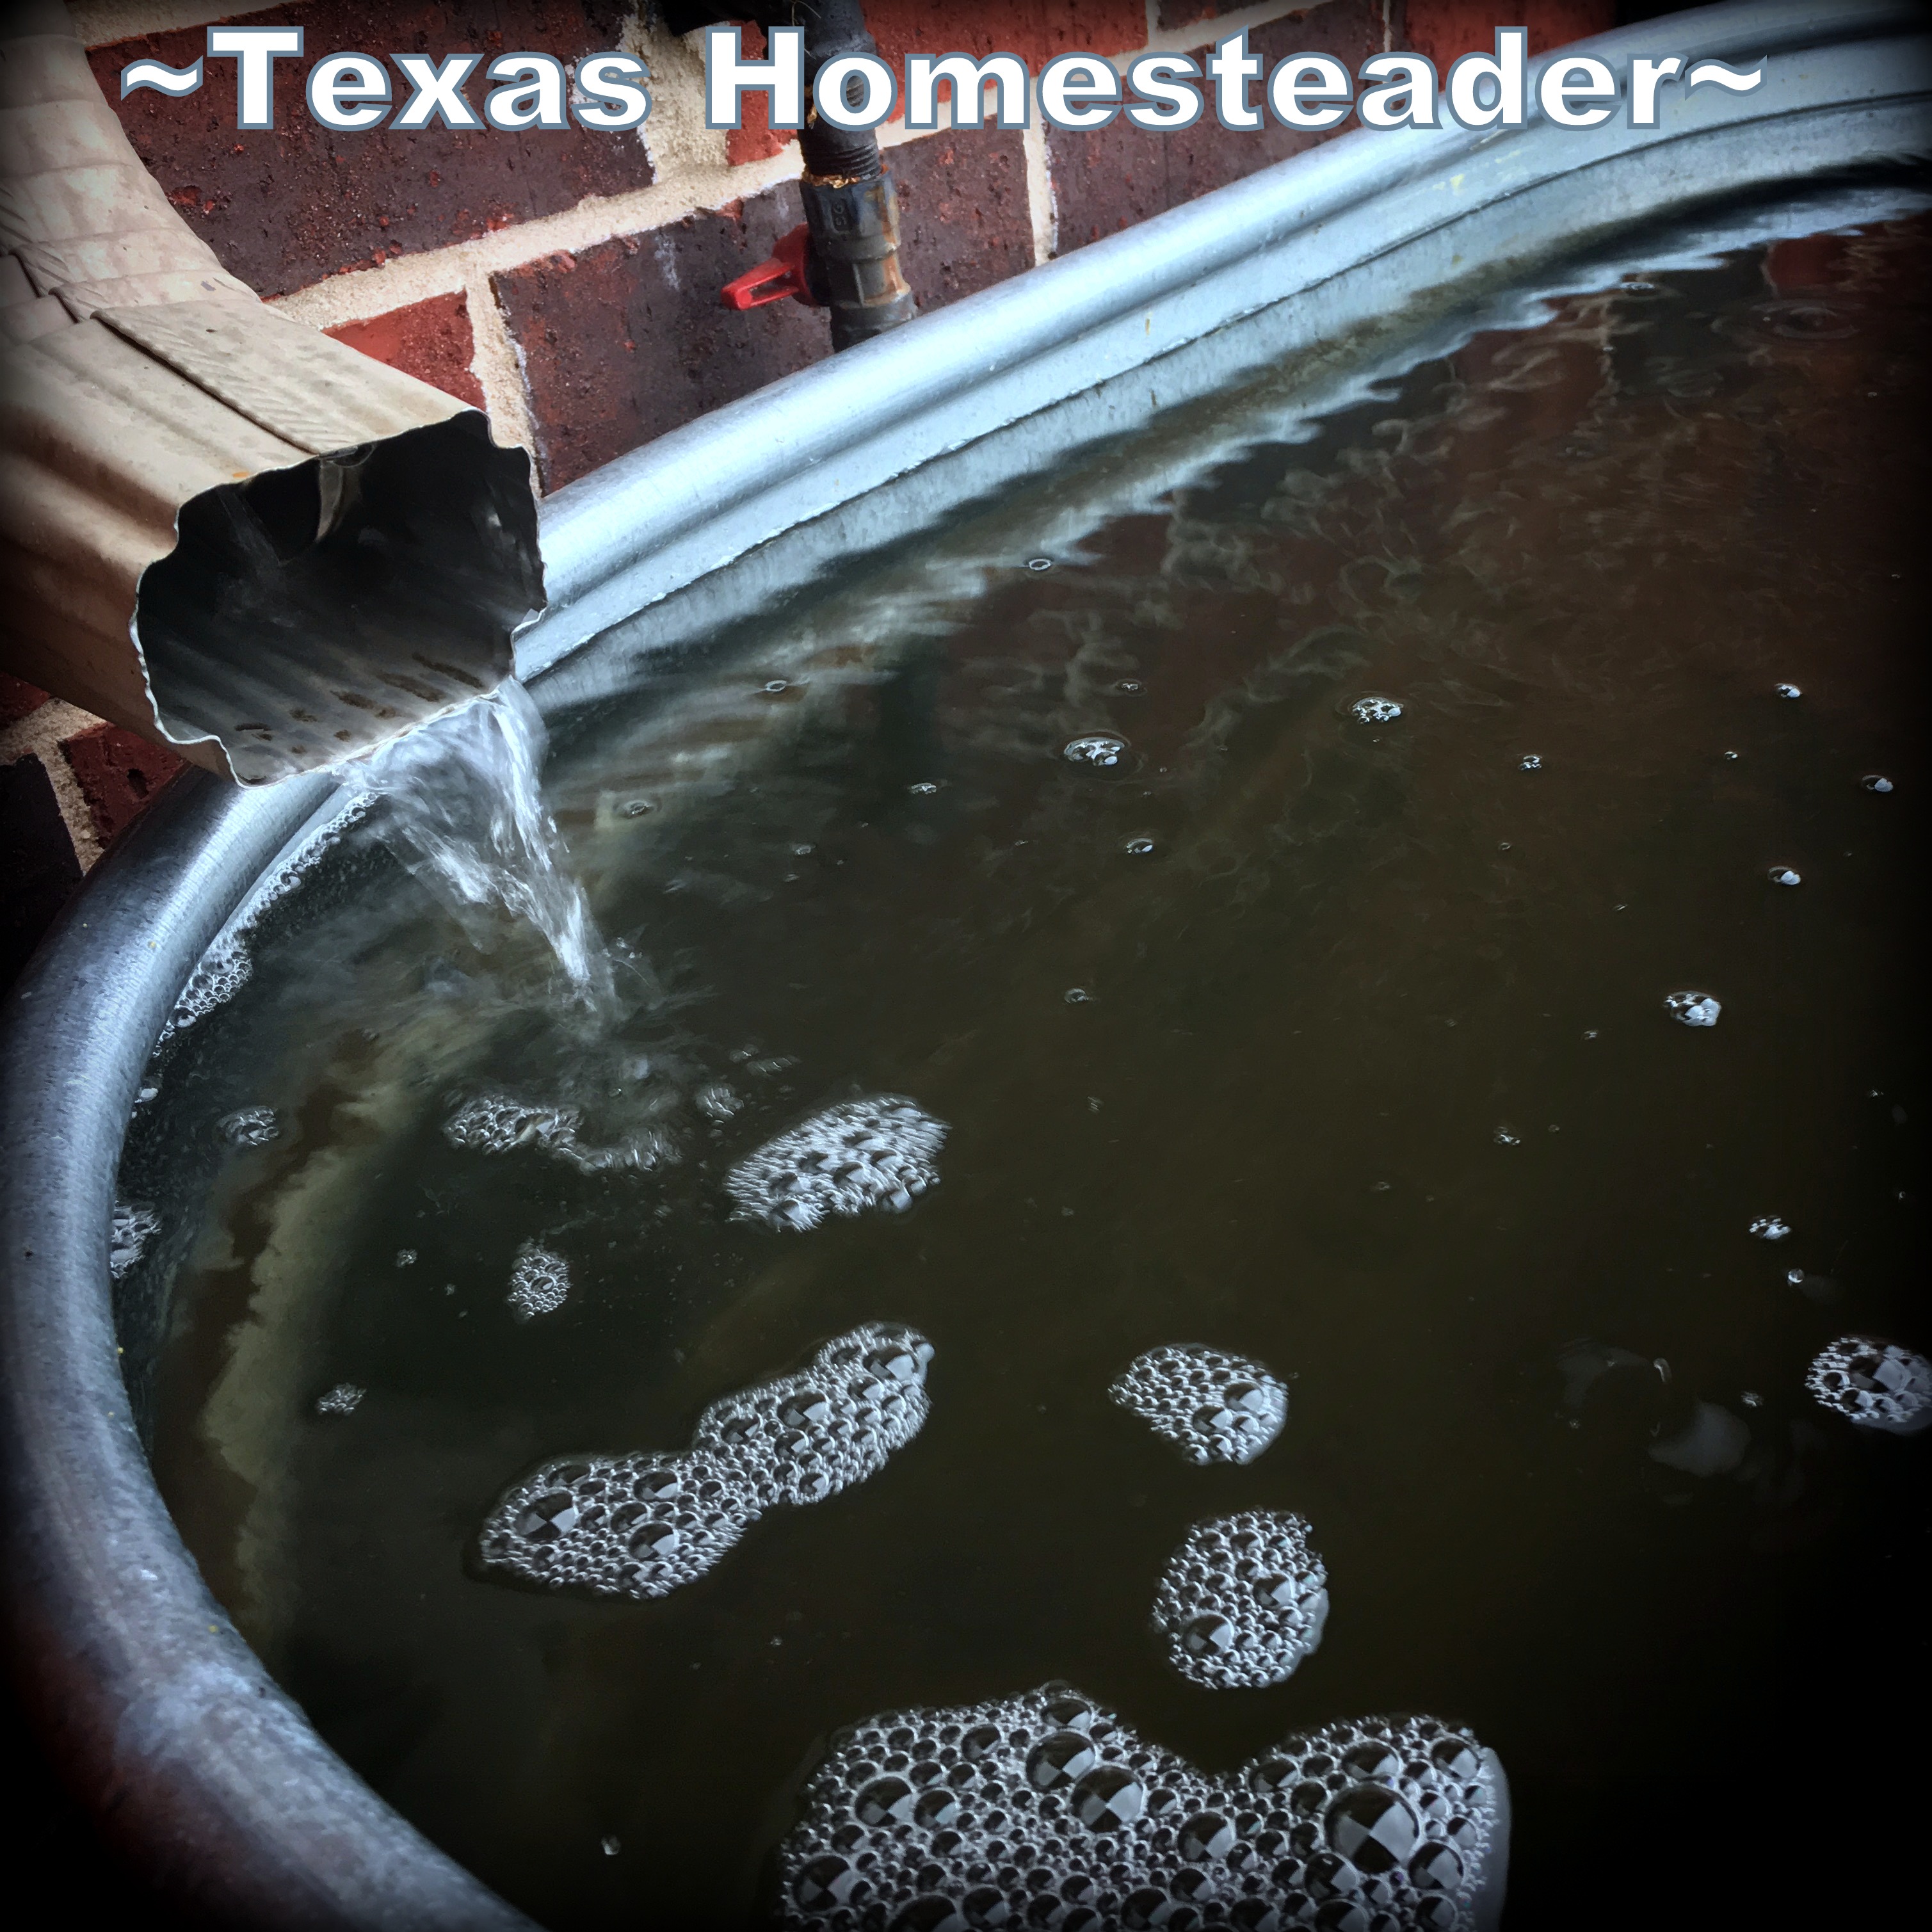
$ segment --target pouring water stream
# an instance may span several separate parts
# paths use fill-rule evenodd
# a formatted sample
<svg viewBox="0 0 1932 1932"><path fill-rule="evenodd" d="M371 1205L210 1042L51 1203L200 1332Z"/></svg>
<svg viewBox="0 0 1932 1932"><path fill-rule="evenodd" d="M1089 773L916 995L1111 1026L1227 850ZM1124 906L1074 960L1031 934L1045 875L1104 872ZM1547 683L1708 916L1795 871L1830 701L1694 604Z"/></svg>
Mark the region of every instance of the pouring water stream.
<svg viewBox="0 0 1932 1932"><path fill-rule="evenodd" d="M542 792L539 771L548 736L537 707L520 683L508 678L489 694L388 742L368 759L342 771L344 786L386 800L381 833L409 867L482 942L485 938L471 909L500 908L532 926L548 944L581 1004L594 1013L608 1014L616 1005L610 958Z"/></svg>

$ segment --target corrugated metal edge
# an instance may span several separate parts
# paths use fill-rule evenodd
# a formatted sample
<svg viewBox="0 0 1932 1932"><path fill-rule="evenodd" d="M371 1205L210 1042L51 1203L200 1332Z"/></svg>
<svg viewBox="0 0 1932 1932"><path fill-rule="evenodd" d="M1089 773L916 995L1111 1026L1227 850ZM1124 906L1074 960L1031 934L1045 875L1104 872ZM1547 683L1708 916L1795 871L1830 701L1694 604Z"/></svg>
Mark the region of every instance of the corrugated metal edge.
<svg viewBox="0 0 1932 1932"><path fill-rule="evenodd" d="M164 305L96 309L94 318L244 418L310 454L326 454L448 419L470 405L268 308L212 302L176 301Z"/></svg>

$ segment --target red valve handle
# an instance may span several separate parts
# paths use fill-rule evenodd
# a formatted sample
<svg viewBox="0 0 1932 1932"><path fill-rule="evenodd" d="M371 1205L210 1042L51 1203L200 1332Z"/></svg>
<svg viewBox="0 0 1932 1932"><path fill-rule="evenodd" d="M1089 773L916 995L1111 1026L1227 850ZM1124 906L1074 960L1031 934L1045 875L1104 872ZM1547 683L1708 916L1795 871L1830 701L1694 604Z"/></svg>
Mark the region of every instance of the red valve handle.
<svg viewBox="0 0 1932 1932"><path fill-rule="evenodd" d="M808 306L818 307L811 294L806 274L806 262L810 238L808 226L802 224L777 242L772 257L752 270L727 284L720 292L722 306L740 313L790 298Z"/></svg>

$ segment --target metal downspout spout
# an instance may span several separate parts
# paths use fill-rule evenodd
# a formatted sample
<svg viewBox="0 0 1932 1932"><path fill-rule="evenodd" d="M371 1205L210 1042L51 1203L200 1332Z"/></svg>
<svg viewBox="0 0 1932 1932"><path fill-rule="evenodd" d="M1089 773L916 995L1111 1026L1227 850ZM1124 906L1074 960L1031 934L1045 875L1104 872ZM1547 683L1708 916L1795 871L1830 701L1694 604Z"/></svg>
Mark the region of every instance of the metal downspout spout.
<svg viewBox="0 0 1932 1932"><path fill-rule="evenodd" d="M542 567L525 452L494 446L482 412L264 306L184 223L129 143L58 0L29 0L0 21L0 566L11 591L0 612L0 664L22 678L242 783L266 783L354 757L496 686L512 670L514 633L542 607Z"/></svg>

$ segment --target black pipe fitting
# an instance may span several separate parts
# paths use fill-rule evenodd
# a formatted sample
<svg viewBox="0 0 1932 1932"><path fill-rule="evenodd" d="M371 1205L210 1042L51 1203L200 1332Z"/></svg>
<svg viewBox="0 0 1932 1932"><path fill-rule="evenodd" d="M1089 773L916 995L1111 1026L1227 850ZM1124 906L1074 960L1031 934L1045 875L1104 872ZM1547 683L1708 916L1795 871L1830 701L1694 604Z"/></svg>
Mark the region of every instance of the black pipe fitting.
<svg viewBox="0 0 1932 1932"><path fill-rule="evenodd" d="M814 291L830 311L834 352L879 334L912 318L914 298L899 269L897 256L899 235L898 212L890 177L882 173L872 179L824 183L807 174L801 188L812 242Z"/></svg>
<svg viewBox="0 0 1932 1932"><path fill-rule="evenodd" d="M914 317L916 302L898 264L899 224L896 194L873 133L829 127L810 106L799 140L804 170L801 188L812 246L806 273L812 296L829 310L835 352L884 332ZM862 0L753 0L733 8L735 17L751 17L768 33L776 26L802 28L805 82L808 103L819 73L830 62L849 54L877 55L877 46L866 24ZM666 23L680 33L710 22L716 0L664 7Z"/></svg>

